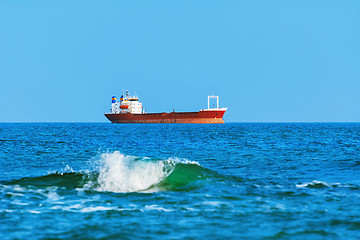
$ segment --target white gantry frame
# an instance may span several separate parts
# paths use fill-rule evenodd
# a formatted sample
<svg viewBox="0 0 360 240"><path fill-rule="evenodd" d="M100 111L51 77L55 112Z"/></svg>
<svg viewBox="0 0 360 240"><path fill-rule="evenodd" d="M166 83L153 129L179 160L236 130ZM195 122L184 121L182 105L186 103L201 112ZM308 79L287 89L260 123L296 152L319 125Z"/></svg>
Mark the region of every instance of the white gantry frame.
<svg viewBox="0 0 360 240"><path fill-rule="evenodd" d="M216 107L218 110L219 106L219 97L217 96L211 95L213 96L208 96L208 109L210 109L210 98L216 98L217 100L217 107Z"/></svg>

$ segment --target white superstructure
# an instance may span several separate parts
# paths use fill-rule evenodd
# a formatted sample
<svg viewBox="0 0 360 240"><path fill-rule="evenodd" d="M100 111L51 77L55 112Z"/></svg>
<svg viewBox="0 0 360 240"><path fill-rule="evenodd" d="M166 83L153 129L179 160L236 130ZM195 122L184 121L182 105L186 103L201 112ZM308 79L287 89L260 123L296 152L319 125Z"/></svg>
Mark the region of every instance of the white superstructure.
<svg viewBox="0 0 360 240"><path fill-rule="evenodd" d="M132 96L130 96L128 90L126 90L125 96L121 94L120 101L117 101L115 96L112 97L112 104L111 113L115 114L122 113L126 113L139 114L144 113L142 105L141 101L140 103L138 97Z"/></svg>

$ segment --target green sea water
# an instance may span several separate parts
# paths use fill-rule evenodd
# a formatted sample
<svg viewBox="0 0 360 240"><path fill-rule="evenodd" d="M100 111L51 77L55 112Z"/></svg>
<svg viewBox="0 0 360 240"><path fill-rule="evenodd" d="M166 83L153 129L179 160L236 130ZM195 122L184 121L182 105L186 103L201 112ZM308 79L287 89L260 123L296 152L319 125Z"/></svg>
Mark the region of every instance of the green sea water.
<svg viewBox="0 0 360 240"><path fill-rule="evenodd" d="M143 124L67 123L0 123L0 235L1 239L222 239L360 239L360 123L228 123L224 125L170 124Z"/></svg>

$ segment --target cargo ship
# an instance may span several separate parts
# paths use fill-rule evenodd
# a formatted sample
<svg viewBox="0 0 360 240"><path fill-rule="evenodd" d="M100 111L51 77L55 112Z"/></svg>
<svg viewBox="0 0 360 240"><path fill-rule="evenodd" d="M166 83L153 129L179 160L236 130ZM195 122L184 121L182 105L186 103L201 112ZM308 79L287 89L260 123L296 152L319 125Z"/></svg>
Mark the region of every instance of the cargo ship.
<svg viewBox="0 0 360 240"><path fill-rule="evenodd" d="M174 109L173 112L151 113L145 113L145 109L139 101L139 97L131 96L127 90L125 94L121 95L119 102L114 95L112 98L112 101L110 113L103 114L113 123L195 123L218 124L224 124L223 116L228 108L219 108L219 96L208 96L208 108L195 112L177 112L176 113ZM217 107L210 107L210 99L216 99Z"/></svg>

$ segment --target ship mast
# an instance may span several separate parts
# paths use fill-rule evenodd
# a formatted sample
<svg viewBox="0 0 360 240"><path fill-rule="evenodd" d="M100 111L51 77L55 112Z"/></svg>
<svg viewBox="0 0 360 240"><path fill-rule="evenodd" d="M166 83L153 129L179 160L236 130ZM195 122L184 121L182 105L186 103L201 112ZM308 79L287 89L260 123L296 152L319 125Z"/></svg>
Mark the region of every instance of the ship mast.
<svg viewBox="0 0 360 240"><path fill-rule="evenodd" d="M219 97L217 96L211 95L213 96L208 96L208 109L210 109L210 98L216 98L217 100L217 107L216 107L218 110L219 106Z"/></svg>

